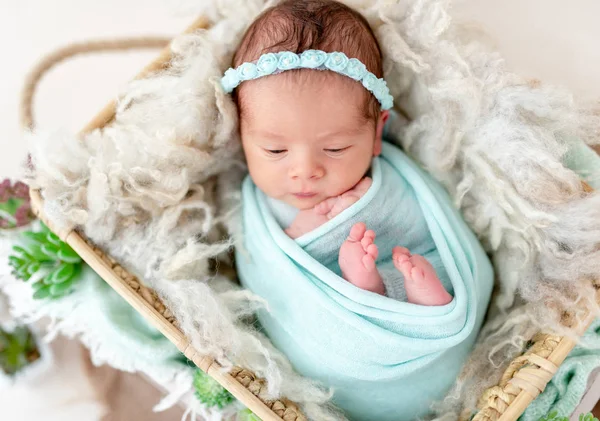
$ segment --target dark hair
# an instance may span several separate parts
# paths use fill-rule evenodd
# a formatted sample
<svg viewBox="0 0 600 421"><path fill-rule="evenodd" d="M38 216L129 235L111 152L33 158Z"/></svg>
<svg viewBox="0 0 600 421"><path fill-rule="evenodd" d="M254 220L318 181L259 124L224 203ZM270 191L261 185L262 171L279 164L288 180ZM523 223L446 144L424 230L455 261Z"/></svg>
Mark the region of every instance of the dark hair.
<svg viewBox="0 0 600 421"><path fill-rule="evenodd" d="M286 0L264 11L248 28L233 58L233 66L236 67L245 62L257 60L261 55L269 52L290 51L298 54L311 49L323 50L328 52L337 51L343 52L349 57L358 59L366 65L367 69L379 78L383 77L382 55L381 50L374 34L366 19L361 14L349 7L335 0ZM365 89L365 113L367 118L377 120L381 109L380 102ZM241 109L241 102L236 90L234 97Z"/></svg>

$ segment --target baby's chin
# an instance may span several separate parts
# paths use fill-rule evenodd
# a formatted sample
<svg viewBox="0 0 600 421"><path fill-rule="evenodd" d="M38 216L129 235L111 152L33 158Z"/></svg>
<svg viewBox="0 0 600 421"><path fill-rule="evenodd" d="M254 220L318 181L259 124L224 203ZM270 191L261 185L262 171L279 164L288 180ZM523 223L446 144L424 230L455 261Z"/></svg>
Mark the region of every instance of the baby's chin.
<svg viewBox="0 0 600 421"><path fill-rule="evenodd" d="M289 195L284 198L280 199L287 204L301 211L304 210L308 210L313 208L327 198L320 195L316 195L312 197L301 198L294 195Z"/></svg>
<svg viewBox="0 0 600 421"><path fill-rule="evenodd" d="M282 201L291 206L301 211L304 210L308 210L313 208L317 205L329 198L339 196L350 189L339 189L339 193L336 189L333 194L319 193L315 194L315 196L307 197L298 197L297 195L290 193L278 198L278 200Z"/></svg>

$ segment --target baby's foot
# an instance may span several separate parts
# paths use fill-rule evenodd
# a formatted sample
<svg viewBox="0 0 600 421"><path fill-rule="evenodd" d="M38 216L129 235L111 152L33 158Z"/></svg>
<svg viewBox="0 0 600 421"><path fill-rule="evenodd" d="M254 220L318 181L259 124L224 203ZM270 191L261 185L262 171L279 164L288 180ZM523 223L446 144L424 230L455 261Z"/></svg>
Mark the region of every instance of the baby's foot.
<svg viewBox="0 0 600 421"><path fill-rule="evenodd" d="M452 301L452 296L445 289L432 266L423 256L417 255L411 255L408 249L401 247L395 247L393 250L393 262L395 267L404 275L405 281L405 286L408 302L421 305L430 306L435 306L444 305Z"/></svg>
<svg viewBox="0 0 600 421"><path fill-rule="evenodd" d="M372 184L372 179L369 177L365 177L355 186L353 188L338 196L332 197L322 202L315 206L315 212L320 215L324 215L329 219L331 219L338 215L358 201L368 190Z"/></svg>
<svg viewBox="0 0 600 421"><path fill-rule="evenodd" d="M365 224L361 222L354 225L351 230L348 239L341 245L339 256L339 264L344 278L359 288L372 291L383 295L385 291L383 282L376 267L375 262L378 255L378 247L374 244L375 234L372 230L367 230Z"/></svg>

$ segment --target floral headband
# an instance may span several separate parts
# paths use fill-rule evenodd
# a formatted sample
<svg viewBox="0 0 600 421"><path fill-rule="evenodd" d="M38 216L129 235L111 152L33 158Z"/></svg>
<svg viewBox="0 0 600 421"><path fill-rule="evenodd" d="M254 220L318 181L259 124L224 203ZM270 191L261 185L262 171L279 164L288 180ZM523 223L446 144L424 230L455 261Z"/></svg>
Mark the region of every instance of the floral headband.
<svg viewBox="0 0 600 421"><path fill-rule="evenodd" d="M221 80L221 85L226 93L230 93L243 82L274 74L280 73L289 70L304 68L320 70L330 70L349 77L362 83L364 87L374 95L381 105L382 110L390 110L393 105L393 98L390 94L385 80L377 77L367 70L366 66L359 60L355 58L348 58L343 52L333 52L329 53L319 50L307 50L300 54L289 52L270 53L264 54L255 62L246 62L234 69L229 67Z"/></svg>

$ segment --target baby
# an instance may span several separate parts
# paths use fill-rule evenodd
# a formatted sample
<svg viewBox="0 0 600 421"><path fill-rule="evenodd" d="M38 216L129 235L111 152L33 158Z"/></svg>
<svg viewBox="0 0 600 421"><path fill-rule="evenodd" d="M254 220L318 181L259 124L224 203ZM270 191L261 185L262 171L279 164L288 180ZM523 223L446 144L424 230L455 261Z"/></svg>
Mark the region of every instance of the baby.
<svg viewBox="0 0 600 421"><path fill-rule="evenodd" d="M372 159L381 153L383 128L388 118L391 99L383 81L383 68L380 48L372 30L361 14L334 0L287 0L266 11L248 29L234 57L234 70L230 69L223 79L225 90L232 91L239 109L242 144L252 181L269 199L269 203L288 236L296 240L331 220L360 200L373 184L369 175ZM359 288L385 295L386 287L376 263L379 251L375 244L376 234L361 221L353 225L339 251L338 262L343 278ZM392 251L393 265L403 276L407 302L429 306L444 305L452 300L429 261L399 245ZM346 68L346 74L335 71L336 56L328 56L324 53L344 53L343 61L350 58L359 76L369 72L381 81L377 86L368 85L366 76L360 80ZM291 70L273 69L271 60L280 61L282 52L288 52ZM335 61L323 64L321 56ZM298 54L303 65L298 66ZM247 63L257 63L254 68Z"/></svg>

